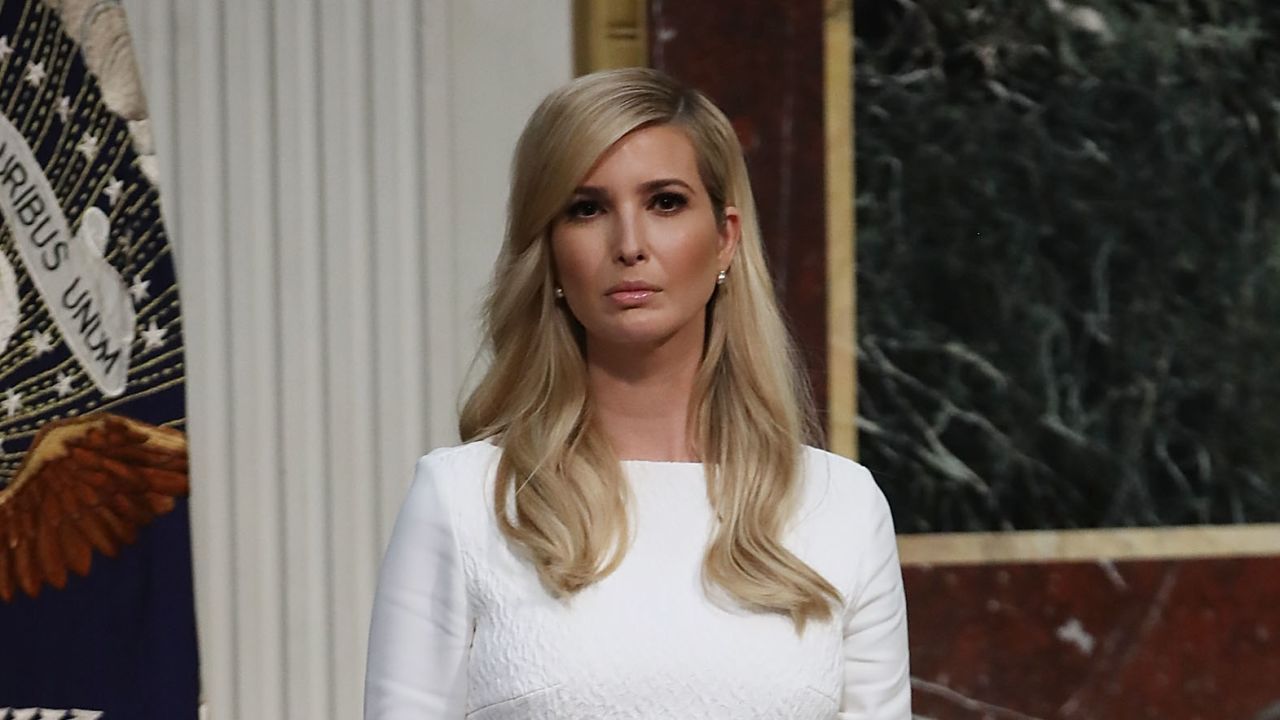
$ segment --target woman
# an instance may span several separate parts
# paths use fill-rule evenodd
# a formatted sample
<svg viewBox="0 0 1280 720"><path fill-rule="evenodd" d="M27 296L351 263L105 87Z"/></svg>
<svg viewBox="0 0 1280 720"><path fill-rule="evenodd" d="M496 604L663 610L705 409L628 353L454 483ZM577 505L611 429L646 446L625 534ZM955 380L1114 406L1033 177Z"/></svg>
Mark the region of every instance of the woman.
<svg viewBox="0 0 1280 720"><path fill-rule="evenodd" d="M485 311L492 363L461 413L462 446L437 450L421 459L381 570L370 639L365 719L444 718L910 718L905 611L893 529L885 499L863 467L803 444L812 427L811 412L768 277L742 151L727 120L706 98L654 70L630 69L583 76L551 94L532 115L516 149L506 237Z"/></svg>

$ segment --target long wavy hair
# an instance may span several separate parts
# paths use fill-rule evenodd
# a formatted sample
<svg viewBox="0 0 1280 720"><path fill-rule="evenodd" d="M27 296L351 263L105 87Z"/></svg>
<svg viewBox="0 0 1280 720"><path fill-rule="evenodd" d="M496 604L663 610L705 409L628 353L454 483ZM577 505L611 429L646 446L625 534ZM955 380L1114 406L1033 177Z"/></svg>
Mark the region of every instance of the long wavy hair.
<svg viewBox="0 0 1280 720"><path fill-rule="evenodd" d="M544 585L557 596L566 597L608 575L620 564L629 544L629 492L618 457L595 421L586 380L585 333L566 305L554 297L555 274L549 230L597 159L624 135L643 127L666 124L684 130L696 150L699 172L721 224L727 204L740 212L741 240L726 283L717 287L708 303L704 349L686 421L705 469L708 497L719 521L704 554L703 584L710 593L715 585L746 608L789 615L801 633L807 620L830 618L840 594L829 582L785 547L781 539L800 502L803 445L818 436L809 392L775 298L762 247L755 208L741 147L726 117L706 97L658 71L636 68L595 73L576 79L550 94L533 113L515 149L506 234L484 310L485 339L491 362L461 411L460 434L464 441L492 438L501 448L493 506L501 532L530 556Z"/></svg>

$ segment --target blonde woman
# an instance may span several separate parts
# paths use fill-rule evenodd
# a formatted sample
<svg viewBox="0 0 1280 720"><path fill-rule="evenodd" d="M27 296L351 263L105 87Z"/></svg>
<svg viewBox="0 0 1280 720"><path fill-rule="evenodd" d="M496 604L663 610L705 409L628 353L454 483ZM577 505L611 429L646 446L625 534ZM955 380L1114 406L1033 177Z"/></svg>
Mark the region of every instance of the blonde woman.
<svg viewBox="0 0 1280 720"><path fill-rule="evenodd" d="M530 118L516 149L506 235L485 309L489 368L465 405L459 426L465 444L422 457L382 566L373 615L366 685L366 719L825 718L910 718L906 620L893 528L885 499L863 467L805 444L812 430L811 409L768 276L742 151L726 118L708 99L654 70L631 69L587 75L550 94Z"/></svg>

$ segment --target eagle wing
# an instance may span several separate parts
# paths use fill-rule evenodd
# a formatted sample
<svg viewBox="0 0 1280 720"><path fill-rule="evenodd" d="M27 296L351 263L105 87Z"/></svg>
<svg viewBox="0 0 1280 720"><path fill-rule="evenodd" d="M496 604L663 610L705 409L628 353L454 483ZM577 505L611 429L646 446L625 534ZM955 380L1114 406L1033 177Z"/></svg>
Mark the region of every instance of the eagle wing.
<svg viewBox="0 0 1280 720"><path fill-rule="evenodd" d="M139 528L173 509L176 498L189 492L187 444L184 433L106 412L48 423L37 434L14 479L0 493L0 599L11 602L18 588L35 598L46 583L60 589L65 587L69 569L84 577L89 571L94 550L114 558L122 545L134 543Z"/></svg>

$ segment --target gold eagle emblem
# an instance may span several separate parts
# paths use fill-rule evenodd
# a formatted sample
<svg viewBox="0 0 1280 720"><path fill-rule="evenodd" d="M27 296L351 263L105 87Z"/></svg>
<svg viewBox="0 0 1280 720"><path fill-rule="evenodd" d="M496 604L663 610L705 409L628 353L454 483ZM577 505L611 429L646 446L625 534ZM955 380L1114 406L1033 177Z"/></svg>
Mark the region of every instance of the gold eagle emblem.
<svg viewBox="0 0 1280 720"><path fill-rule="evenodd" d="M65 588L69 569L84 577L90 571L93 550L114 558L122 545L134 543L139 529L174 508L176 498L189 493L187 441L184 432L107 412L50 422L37 433L14 478L0 493L0 600L12 602L18 588L34 599L46 584L58 589Z"/></svg>

